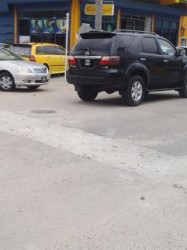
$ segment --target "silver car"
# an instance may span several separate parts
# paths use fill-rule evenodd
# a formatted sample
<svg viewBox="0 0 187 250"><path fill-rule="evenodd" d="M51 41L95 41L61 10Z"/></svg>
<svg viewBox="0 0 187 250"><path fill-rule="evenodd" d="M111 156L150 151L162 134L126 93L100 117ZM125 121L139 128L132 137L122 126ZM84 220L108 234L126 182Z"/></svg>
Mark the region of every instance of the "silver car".
<svg viewBox="0 0 187 250"><path fill-rule="evenodd" d="M47 84L48 83L50 79L50 75L46 66L32 62L28 62L23 60L23 59L12 52L4 48L0 48L0 90L7 91L13 90L15 87L24 86L25 86L32 90L36 89L41 85Z"/></svg>

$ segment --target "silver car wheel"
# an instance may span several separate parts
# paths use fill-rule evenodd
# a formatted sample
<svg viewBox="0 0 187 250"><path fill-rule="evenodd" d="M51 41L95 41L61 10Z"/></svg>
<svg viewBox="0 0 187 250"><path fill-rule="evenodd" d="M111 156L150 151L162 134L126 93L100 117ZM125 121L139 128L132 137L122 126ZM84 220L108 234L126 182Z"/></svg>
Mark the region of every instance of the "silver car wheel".
<svg viewBox="0 0 187 250"><path fill-rule="evenodd" d="M12 78L9 76L2 76L0 79L0 84L1 88L6 90L11 89L14 83L13 82Z"/></svg>
<svg viewBox="0 0 187 250"><path fill-rule="evenodd" d="M132 86L131 90L131 94L132 98L135 102L137 102L142 98L143 90L142 85L139 81L135 81Z"/></svg>

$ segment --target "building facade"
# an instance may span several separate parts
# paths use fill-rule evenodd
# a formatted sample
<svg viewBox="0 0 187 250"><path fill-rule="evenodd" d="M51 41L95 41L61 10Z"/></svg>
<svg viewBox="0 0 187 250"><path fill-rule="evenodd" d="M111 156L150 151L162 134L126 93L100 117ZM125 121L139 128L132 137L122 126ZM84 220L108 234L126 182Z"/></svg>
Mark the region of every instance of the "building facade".
<svg viewBox="0 0 187 250"><path fill-rule="evenodd" d="M50 42L65 46L66 32L66 14L70 13L69 46L70 49L76 41L81 24L89 24L92 29L94 29L95 17L91 7L94 7L95 0L31 0L0 0L0 42L10 43L15 42ZM112 6L114 10L112 14L104 13L102 19L102 29L106 31L111 31L115 29L142 30L154 32L167 38L175 45L184 44L182 45L187 45L187 0L121 0L107 1L103 0L103 5L107 4Z"/></svg>

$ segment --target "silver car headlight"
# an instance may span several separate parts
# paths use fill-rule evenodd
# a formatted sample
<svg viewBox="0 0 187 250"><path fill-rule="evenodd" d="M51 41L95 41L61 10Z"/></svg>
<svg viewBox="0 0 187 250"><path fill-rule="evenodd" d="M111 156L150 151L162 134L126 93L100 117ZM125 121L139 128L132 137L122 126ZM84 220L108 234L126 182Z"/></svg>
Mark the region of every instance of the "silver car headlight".
<svg viewBox="0 0 187 250"><path fill-rule="evenodd" d="M27 67L23 66L18 66L20 73L33 73L31 69Z"/></svg>

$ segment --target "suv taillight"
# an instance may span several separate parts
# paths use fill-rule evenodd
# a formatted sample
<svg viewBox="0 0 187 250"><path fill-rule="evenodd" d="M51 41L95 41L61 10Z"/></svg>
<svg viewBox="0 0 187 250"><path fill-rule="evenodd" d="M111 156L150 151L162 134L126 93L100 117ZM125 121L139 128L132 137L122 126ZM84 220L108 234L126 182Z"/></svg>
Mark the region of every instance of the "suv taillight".
<svg viewBox="0 0 187 250"><path fill-rule="evenodd" d="M73 56L69 56L68 59L68 64L71 65L75 65L76 63L75 57Z"/></svg>
<svg viewBox="0 0 187 250"><path fill-rule="evenodd" d="M99 65L117 65L119 63L120 57L118 56L102 56L99 62Z"/></svg>
<svg viewBox="0 0 187 250"><path fill-rule="evenodd" d="M32 55L30 55L30 61L35 62L36 62L35 57Z"/></svg>

